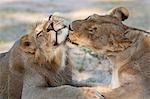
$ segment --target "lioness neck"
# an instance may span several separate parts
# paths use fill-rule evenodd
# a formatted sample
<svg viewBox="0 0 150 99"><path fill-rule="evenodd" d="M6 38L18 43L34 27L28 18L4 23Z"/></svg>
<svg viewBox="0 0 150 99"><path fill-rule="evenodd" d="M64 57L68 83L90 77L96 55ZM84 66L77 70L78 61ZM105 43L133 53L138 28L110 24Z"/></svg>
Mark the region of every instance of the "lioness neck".
<svg viewBox="0 0 150 99"><path fill-rule="evenodd" d="M123 51L119 53L114 56L109 57L112 63L113 64L114 64L112 76L112 83L111 81L112 88L118 88L120 86L119 75L119 71L123 65L124 66L126 64L127 64L134 60L135 61L136 61L146 53L150 52L150 35L141 31L137 30L133 30L131 29L127 35L127 36L132 43L130 47L129 47Z"/></svg>

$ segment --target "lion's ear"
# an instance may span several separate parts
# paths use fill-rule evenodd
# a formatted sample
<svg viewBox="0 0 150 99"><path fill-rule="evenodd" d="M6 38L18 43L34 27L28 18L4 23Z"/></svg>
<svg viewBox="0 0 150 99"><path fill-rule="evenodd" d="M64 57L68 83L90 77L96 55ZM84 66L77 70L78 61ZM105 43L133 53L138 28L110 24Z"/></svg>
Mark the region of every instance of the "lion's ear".
<svg viewBox="0 0 150 99"><path fill-rule="evenodd" d="M25 35L21 37L19 46L21 50L22 50L27 53L34 54L35 52L35 43L34 45L32 39L27 35Z"/></svg>
<svg viewBox="0 0 150 99"><path fill-rule="evenodd" d="M123 7L118 7L113 9L108 13L111 15L116 17L122 21L126 20L128 18L129 14L129 12L127 8Z"/></svg>

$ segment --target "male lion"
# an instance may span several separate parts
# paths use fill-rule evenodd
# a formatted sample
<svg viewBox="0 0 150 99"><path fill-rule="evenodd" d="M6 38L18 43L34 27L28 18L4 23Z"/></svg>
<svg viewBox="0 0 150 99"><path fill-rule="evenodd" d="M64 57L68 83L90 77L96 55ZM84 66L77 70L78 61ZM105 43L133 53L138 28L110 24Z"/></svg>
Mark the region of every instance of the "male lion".
<svg viewBox="0 0 150 99"><path fill-rule="evenodd" d="M74 43L92 48L97 51L100 51L109 57L109 58L114 65L113 69L111 85L112 90L103 94L106 99L150 99L150 33L143 30L138 29L126 26L121 22L127 19L129 14L127 9L123 7L119 7L117 8L112 10L110 14L108 15L99 15L95 14L90 16L86 19L73 21L70 25L70 29L72 30L69 35L69 39Z"/></svg>
<svg viewBox="0 0 150 99"><path fill-rule="evenodd" d="M31 32L25 35L19 40L17 41L8 53L7 61L11 72L18 74L23 76L23 87L21 99L99 99L103 99L103 97L95 90L93 90L88 88L74 87L68 85L72 85L72 65L67 53L66 38L68 34L68 29L67 27L59 17L54 16L50 16L50 17L36 25Z"/></svg>

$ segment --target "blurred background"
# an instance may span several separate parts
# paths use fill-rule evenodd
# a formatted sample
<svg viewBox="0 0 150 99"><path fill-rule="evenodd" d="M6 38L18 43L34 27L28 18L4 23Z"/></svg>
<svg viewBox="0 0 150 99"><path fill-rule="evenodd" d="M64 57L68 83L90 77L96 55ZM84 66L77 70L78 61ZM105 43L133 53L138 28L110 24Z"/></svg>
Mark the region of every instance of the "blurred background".
<svg viewBox="0 0 150 99"><path fill-rule="evenodd" d="M70 21L78 19L83 19L90 15L95 13L99 14L103 14L115 7L122 6L127 7L129 10L130 14L129 19L124 22L126 24L130 26L140 28L149 31L150 29L150 12L149 14L150 6L150 0L0 0L0 52L3 52L7 50L12 46L13 42L17 40L22 35L28 32L31 28L32 24L33 24L38 21L39 21L44 17L56 12ZM111 65L107 59L102 55L95 53L88 49L84 48L78 49L80 48L73 48L75 49L71 49L73 58L78 67L77 68L79 73L80 78L85 78L91 81L95 81L95 78L90 78L91 75L99 74L95 77L101 78L99 82L103 82L106 83L110 82L111 72ZM84 73L85 71L87 72L88 70L88 74Z"/></svg>

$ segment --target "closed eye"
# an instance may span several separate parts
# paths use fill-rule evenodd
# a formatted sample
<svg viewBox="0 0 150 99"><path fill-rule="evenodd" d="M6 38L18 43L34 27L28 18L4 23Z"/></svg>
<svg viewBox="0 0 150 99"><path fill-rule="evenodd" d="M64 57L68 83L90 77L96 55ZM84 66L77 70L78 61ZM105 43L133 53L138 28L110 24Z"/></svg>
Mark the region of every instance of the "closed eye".
<svg viewBox="0 0 150 99"><path fill-rule="evenodd" d="M37 33L37 37L39 37L43 35L39 35L44 31L39 31L41 32Z"/></svg>

